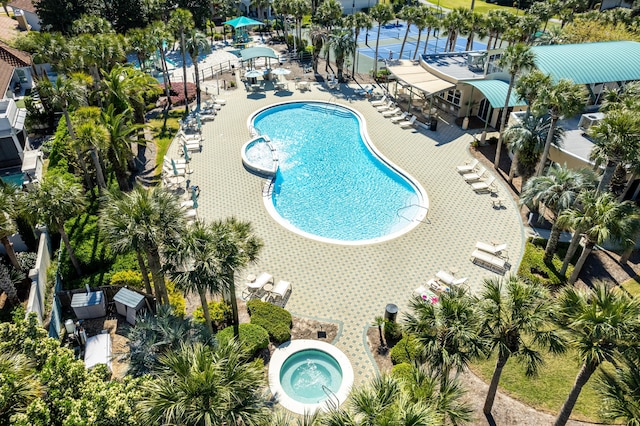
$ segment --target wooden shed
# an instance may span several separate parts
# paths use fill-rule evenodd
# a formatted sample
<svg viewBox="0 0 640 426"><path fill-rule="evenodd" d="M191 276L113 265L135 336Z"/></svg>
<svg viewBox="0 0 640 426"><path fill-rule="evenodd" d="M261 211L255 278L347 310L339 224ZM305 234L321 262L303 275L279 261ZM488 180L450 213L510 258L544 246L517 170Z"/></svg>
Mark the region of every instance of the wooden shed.
<svg viewBox="0 0 640 426"><path fill-rule="evenodd" d="M145 306L145 297L137 292L122 287L116 294L113 299L115 303L116 309L118 314L125 316L128 323L135 325L137 312Z"/></svg>

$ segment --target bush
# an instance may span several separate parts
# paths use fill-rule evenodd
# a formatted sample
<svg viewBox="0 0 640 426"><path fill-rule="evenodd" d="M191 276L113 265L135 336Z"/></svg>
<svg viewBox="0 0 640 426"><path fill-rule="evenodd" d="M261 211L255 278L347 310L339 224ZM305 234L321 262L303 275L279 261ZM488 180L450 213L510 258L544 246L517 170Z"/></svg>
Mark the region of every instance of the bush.
<svg viewBox="0 0 640 426"><path fill-rule="evenodd" d="M405 380L411 377L413 370L412 364L405 362L393 366L391 372L391 376L401 381Z"/></svg>
<svg viewBox="0 0 640 426"><path fill-rule="evenodd" d="M165 283L169 298L169 303L173 309L173 314L181 318L184 318L186 311L186 302L184 297L180 291L176 289L174 281L166 280Z"/></svg>
<svg viewBox="0 0 640 426"><path fill-rule="evenodd" d="M386 344L390 347L395 345L402 337L402 332L401 328L399 324L393 321L385 320L384 327L384 336Z"/></svg>
<svg viewBox="0 0 640 426"><path fill-rule="evenodd" d="M269 336L266 330L262 327L255 324L249 324L245 323L239 325L239 341L242 348L249 356L253 357L260 351L268 347L269 341ZM226 345L234 336L233 325L222 330L216 334L219 344Z"/></svg>
<svg viewBox="0 0 640 426"><path fill-rule="evenodd" d="M35 266L37 258L37 253L33 252L17 252L16 255L17 259L22 271L27 272Z"/></svg>
<svg viewBox="0 0 640 426"><path fill-rule="evenodd" d="M413 336L407 335L400 340L396 345L394 345L390 352L392 362L394 365L404 363L410 363L419 357L420 352L420 348L418 343Z"/></svg>
<svg viewBox="0 0 640 426"><path fill-rule="evenodd" d="M209 312L214 330L218 329L223 325L227 324L231 319L232 314L230 305L223 301L212 301L208 303ZM194 311L193 316L195 322L204 324L205 320L202 307L200 306Z"/></svg>
<svg viewBox="0 0 640 426"><path fill-rule="evenodd" d="M176 82L171 84L169 93L171 100L172 105L182 105L185 103L184 90L184 83L178 83ZM187 81L187 101L190 103L194 101L196 97L196 84ZM167 104L166 96L159 101L159 106L163 107ZM162 93L164 93L164 85L161 85L162 89Z"/></svg>
<svg viewBox="0 0 640 426"><path fill-rule="evenodd" d="M138 289L144 288L142 274L137 271L128 270L124 271L120 271L115 273L111 276L110 284L116 286L123 286L132 287Z"/></svg>
<svg viewBox="0 0 640 426"><path fill-rule="evenodd" d="M268 333L271 340L275 343L281 343L291 339L291 334L290 330L292 325L292 318L290 313L284 309L278 306L255 299L247 302L247 306L251 319L251 323L263 327Z"/></svg>
<svg viewBox="0 0 640 426"><path fill-rule="evenodd" d="M517 275L530 282L550 286L559 286L565 283L568 277L572 273L574 266L570 264L567 271L567 276L562 276L559 274L568 245L565 243L559 243L557 252L550 263L545 263L543 259L545 246L547 240L543 239L536 239L526 242L524 254L517 273ZM578 249L575 256L579 256L580 249Z"/></svg>

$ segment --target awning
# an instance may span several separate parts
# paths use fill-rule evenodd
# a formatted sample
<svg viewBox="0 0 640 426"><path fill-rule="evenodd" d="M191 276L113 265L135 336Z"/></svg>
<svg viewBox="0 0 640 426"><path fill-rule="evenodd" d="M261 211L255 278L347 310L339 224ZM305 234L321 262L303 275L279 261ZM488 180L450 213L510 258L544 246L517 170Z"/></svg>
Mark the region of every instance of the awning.
<svg viewBox="0 0 640 426"><path fill-rule="evenodd" d="M237 28L254 25L264 25L263 23L244 16L243 16L224 22L223 24L229 25L235 28Z"/></svg>
<svg viewBox="0 0 640 426"><path fill-rule="evenodd" d="M244 61L260 57L266 57L270 58L279 59L279 57L272 48L265 47L253 47L244 49L239 52L243 61Z"/></svg>
<svg viewBox="0 0 640 426"><path fill-rule="evenodd" d="M439 78L427 71L419 65L408 64L406 65L391 66L387 68L395 77L413 87L429 94L435 94L439 92L453 88L455 84Z"/></svg>
<svg viewBox="0 0 640 426"><path fill-rule="evenodd" d="M502 108L504 107L509 84L501 80L494 80L484 80L460 81L460 83L468 84L480 90L490 103L493 108ZM526 102L519 100L514 90L512 90L510 97L508 107L520 106L526 106Z"/></svg>

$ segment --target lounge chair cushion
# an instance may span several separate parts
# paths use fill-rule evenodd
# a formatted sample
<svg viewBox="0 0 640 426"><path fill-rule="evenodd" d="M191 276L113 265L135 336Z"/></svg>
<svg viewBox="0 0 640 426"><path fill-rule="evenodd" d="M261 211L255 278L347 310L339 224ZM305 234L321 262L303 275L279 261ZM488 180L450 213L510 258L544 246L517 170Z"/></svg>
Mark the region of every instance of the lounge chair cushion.
<svg viewBox="0 0 640 426"><path fill-rule="evenodd" d="M287 281L280 280L271 291L270 294L270 298L273 300L280 298L280 299L284 299L286 295L291 289L291 283Z"/></svg>
<svg viewBox="0 0 640 426"><path fill-rule="evenodd" d="M457 171L462 174L466 173L470 173L475 170L479 163L479 160L474 158L472 161L467 164L459 166L456 167Z"/></svg>

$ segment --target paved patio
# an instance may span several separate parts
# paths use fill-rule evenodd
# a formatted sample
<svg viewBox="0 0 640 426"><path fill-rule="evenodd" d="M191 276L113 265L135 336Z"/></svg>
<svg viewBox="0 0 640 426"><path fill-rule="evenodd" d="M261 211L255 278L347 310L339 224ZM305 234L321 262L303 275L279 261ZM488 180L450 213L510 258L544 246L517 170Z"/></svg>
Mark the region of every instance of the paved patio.
<svg viewBox="0 0 640 426"><path fill-rule="evenodd" d="M341 84L341 92L331 91L312 83L312 90L305 92L248 94L241 88L220 95L228 101L214 121L204 124L203 133L205 140L202 152L193 155L191 182L201 188L198 215L207 221L233 216L252 223L265 244L258 263L249 267L239 279L238 292L244 287L241 280L246 274L267 271L277 279L291 281L293 290L285 306L293 315L337 323L340 329L335 345L347 354L353 365L356 385L371 378L378 373L366 342L366 331L376 317L384 314L385 304L394 303L400 307L400 320L407 309L412 290L424 283L439 270L457 269L456 277L469 277L468 284L473 291L479 290L482 279L497 275L471 263L470 256L476 241L500 241L508 244L512 272L516 270L524 248L525 235L516 204L500 184L497 196L505 200L504 208L494 209L490 194L475 194L454 168L471 157L467 149L472 137L459 128L440 121L436 132L425 130L403 130L382 117L366 100L351 96L353 90ZM335 95L338 103L357 109L365 118L370 139L385 156L407 172L426 189L430 206L428 221L392 241L367 246L340 246L306 239L282 227L266 212L262 197L263 179L245 171L240 156L240 148L250 137L246 119L251 113L265 106L287 100L329 100ZM177 156L178 149L174 145L168 153ZM294 126L305 123L290 123Z"/></svg>

